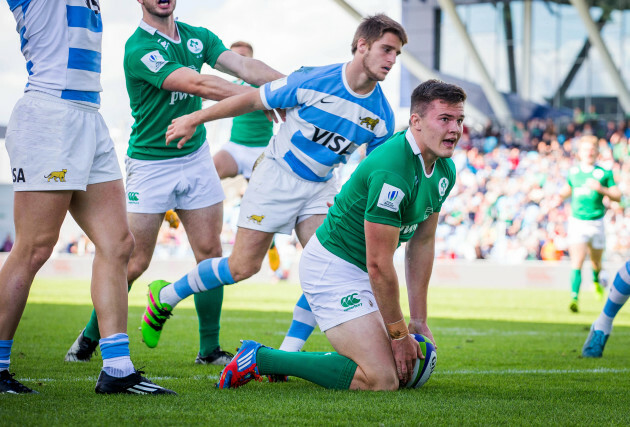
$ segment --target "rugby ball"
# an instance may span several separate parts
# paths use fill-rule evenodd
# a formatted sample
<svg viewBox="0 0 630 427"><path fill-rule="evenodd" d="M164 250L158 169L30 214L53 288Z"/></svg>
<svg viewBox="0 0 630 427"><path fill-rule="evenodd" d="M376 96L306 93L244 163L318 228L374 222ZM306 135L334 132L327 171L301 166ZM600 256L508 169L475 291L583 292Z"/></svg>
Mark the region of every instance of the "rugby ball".
<svg viewBox="0 0 630 427"><path fill-rule="evenodd" d="M416 361L411 379L405 385L406 388L418 388L425 384L429 379L435 368L437 360L437 355L434 344L426 337L420 334L412 334L418 342L425 359L417 359Z"/></svg>

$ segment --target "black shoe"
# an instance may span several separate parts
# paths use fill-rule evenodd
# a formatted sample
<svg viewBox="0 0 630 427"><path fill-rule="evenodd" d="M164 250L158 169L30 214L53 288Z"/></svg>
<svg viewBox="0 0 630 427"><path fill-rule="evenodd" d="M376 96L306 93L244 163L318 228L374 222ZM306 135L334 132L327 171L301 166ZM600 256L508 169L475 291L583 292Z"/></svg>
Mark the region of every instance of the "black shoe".
<svg viewBox="0 0 630 427"><path fill-rule="evenodd" d="M224 351L219 347L218 347L207 356L202 356L201 353L198 354L195 361L196 364L208 364L219 365L223 366L228 364L233 359L234 355L230 352Z"/></svg>
<svg viewBox="0 0 630 427"><path fill-rule="evenodd" d="M81 332L73 344L68 351L66 355L64 360L67 362L89 362L93 354L94 354L99 343L98 340L94 341L84 335L85 328Z"/></svg>
<svg viewBox="0 0 630 427"><path fill-rule="evenodd" d="M176 394L175 392L157 385L141 375L145 372L137 370L133 373L125 377L115 377L111 376L102 370L98 379L95 390L99 394Z"/></svg>
<svg viewBox="0 0 630 427"><path fill-rule="evenodd" d="M23 394L39 394L38 392L31 389L25 386L18 381L12 378L16 375L11 373L7 370L2 370L0 373L0 393Z"/></svg>

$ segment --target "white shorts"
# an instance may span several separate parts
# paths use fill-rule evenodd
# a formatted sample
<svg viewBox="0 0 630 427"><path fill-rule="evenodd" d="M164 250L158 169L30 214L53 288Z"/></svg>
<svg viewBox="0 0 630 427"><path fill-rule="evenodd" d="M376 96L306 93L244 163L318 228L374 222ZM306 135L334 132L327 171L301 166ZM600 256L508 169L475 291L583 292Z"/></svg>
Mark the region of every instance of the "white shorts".
<svg viewBox="0 0 630 427"><path fill-rule="evenodd" d="M272 233L291 234L295 225L313 215L318 214L326 214L328 210L327 202L333 203L337 190L334 178L324 182L315 182L304 180L293 173L285 170L273 159L265 157L253 173L241 203L238 225L240 227Z"/></svg>
<svg viewBox="0 0 630 427"><path fill-rule="evenodd" d="M314 234L304 249L300 259L299 272L301 287L322 332L346 322L379 310L373 294L368 274L356 266L338 257L325 249Z"/></svg>
<svg viewBox="0 0 630 427"><path fill-rule="evenodd" d="M583 243L590 244L595 249L605 249L606 242L604 224L603 218L595 220L581 220L570 216L568 223L568 228L567 232L569 245Z"/></svg>
<svg viewBox="0 0 630 427"><path fill-rule="evenodd" d="M230 141L221 147L221 150L228 152L236 162L238 169L238 174L243 175L245 179L250 179L252 172L253 165L260 155L264 152L266 148L265 146L257 147L249 147Z"/></svg>
<svg viewBox="0 0 630 427"><path fill-rule="evenodd" d="M207 142L197 150L183 157L161 160L140 160L127 157L125 161L127 174L126 190L127 194L127 211L131 213L163 213L171 209L195 210L211 206L224 200L225 196L220 180L213 163Z"/></svg>
<svg viewBox="0 0 630 427"><path fill-rule="evenodd" d="M12 170L14 191L85 190L87 185L123 179L112 141L107 127L98 109L58 98L41 92L29 91L15 105L7 128L6 143Z"/></svg>

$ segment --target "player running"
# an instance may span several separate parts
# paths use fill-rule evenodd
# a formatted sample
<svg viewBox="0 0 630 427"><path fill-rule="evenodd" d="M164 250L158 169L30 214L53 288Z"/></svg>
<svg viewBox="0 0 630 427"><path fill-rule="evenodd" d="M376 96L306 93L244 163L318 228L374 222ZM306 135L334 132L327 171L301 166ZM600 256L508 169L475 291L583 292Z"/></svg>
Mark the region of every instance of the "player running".
<svg viewBox="0 0 630 427"><path fill-rule="evenodd" d="M127 180L127 207L131 231L137 243L128 265L127 282L129 287L149 267L162 221L169 209L175 209L188 233L188 238L197 262L222 255L220 236L223 221L223 190L210 154L204 125L194 128L188 145L181 148L165 145L165 131L173 119L200 109L202 98L219 100L231 95L257 91L250 87L230 83L218 77L199 73L204 63L254 84L261 84L284 76L260 61L239 55L227 49L216 35L204 28L191 26L174 19L175 0L139 0L143 14L141 24L125 44L124 69L134 122L126 158ZM233 355L222 350L219 344L220 317L224 290L218 289L194 297L200 326L200 349L195 361L199 364L225 364ZM93 313L92 318L66 355L66 361L89 361L99 336L97 316Z"/></svg>
<svg viewBox="0 0 630 427"><path fill-rule="evenodd" d="M607 300L599 316L592 325L582 350L582 357L597 358L602 357L604 348L611 333L615 316L627 301L630 296L630 261L627 261L618 271L610 289Z"/></svg>
<svg viewBox="0 0 630 427"><path fill-rule="evenodd" d="M572 212L568 226L569 252L571 263L571 300L569 308L573 312L578 312L578 297L582 279L581 271L586 255L590 252L593 276L593 282L597 294L603 297L605 284L600 276L603 252L605 248L605 241L604 218L606 208L603 202L604 196L613 201L620 201L621 193L614 181L612 171L604 169L596 164L597 153L597 138L593 136L585 136L580 139L578 149L578 156L579 164L570 169L567 183L560 193L561 197L566 198L571 197L571 208Z"/></svg>
<svg viewBox="0 0 630 427"><path fill-rule="evenodd" d="M352 44L352 62L319 67L304 67L285 78L263 85L259 91L226 99L209 108L175 120L168 130L166 141L185 148L195 128L204 122L264 109L287 108L286 119L264 153L265 157L254 172L242 201L234 249L230 257L208 259L199 264L195 270L172 284L158 280L150 285L149 304L142 320L143 337L148 346L157 345L163 325L178 302L189 296L243 280L258 272L275 232L290 234L294 228L303 247L326 216L328 208L338 190L333 175L333 169L343 162L362 144L366 144L368 153L391 136L394 128L393 112L378 83L386 78L408 37L400 24L385 15L376 15L363 20L356 31ZM305 300L298 303L303 325L295 341L303 343L313 330L315 320Z"/></svg>
<svg viewBox="0 0 630 427"><path fill-rule="evenodd" d="M463 131L465 93L460 87L429 79L412 92L410 128L396 134L361 163L337 196L324 222L305 248L300 261L300 278L302 289L320 327L336 351L323 353L289 352L268 348L254 341L245 341L235 357L222 372L217 387L222 388L238 387L262 375L288 375L300 377L325 387L335 389L396 390L410 379L416 359L424 357L411 333L420 333L435 341L428 325L427 294L434 258L435 236L439 213L455 182L456 170L451 157ZM396 248L406 241L405 268L411 322L405 322L399 299L399 283L393 259Z"/></svg>
<svg viewBox="0 0 630 427"><path fill-rule="evenodd" d="M121 173L108 129L99 112L100 98L101 47L103 26L98 0L84 1L7 0L15 17L29 76L24 95L15 106L7 129L6 144L14 174L14 191L16 242L0 273L0 393L22 394L35 392L12 377L8 369L14 336L24 309L34 276L50 256L58 240L60 228L68 210L96 247L92 273L91 293L95 309L101 320L98 331L103 364L95 389L97 393L174 394L144 378L131 362L127 329L128 305L125 274L134 243L125 215L124 192Z"/></svg>

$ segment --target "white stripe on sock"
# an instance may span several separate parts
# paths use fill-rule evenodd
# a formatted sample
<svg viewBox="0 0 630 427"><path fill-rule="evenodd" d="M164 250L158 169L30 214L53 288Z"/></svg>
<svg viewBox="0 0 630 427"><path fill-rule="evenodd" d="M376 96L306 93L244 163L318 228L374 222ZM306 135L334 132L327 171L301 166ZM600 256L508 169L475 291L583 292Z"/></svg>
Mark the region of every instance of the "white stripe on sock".
<svg viewBox="0 0 630 427"><path fill-rule="evenodd" d="M224 285L224 283L221 279L219 272L219 265L220 261L224 258L215 258L211 260L211 265L213 273L216 278L221 285Z"/></svg>
<svg viewBox="0 0 630 427"><path fill-rule="evenodd" d="M620 277L626 284L630 284L630 274L628 271L628 269L627 264L619 270L618 273Z"/></svg>
<svg viewBox="0 0 630 427"><path fill-rule="evenodd" d="M299 352L303 347L305 343L305 340L293 337L285 336L281 346L280 346L279 350L291 352Z"/></svg>
<svg viewBox="0 0 630 427"><path fill-rule="evenodd" d="M198 293L202 291L207 290L203 283L203 282L199 274L199 270L198 266L190 272L187 277L189 285L194 293Z"/></svg>
<svg viewBox="0 0 630 427"><path fill-rule="evenodd" d="M317 324L315 317L311 311L302 308L298 306L295 306L294 311L293 320L295 320L313 327L315 327Z"/></svg>

